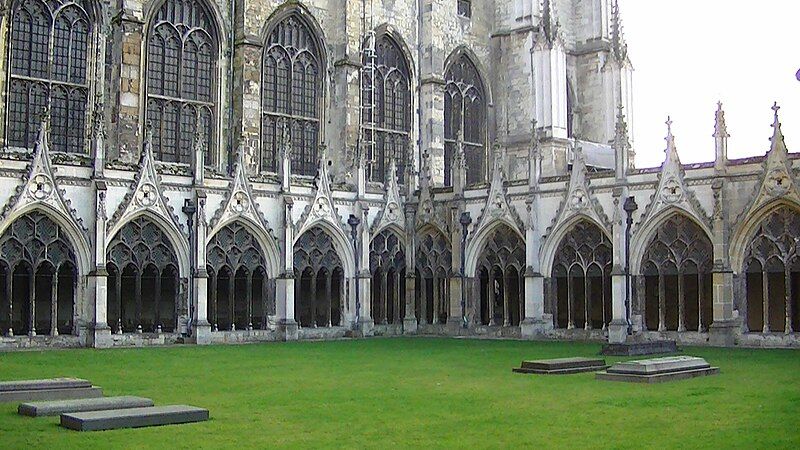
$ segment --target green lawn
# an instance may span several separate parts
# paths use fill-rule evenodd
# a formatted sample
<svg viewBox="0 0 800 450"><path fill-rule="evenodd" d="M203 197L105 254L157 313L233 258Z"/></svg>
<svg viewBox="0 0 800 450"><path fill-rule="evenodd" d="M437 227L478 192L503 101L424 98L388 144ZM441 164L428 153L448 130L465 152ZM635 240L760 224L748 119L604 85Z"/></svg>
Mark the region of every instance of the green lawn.
<svg viewBox="0 0 800 450"><path fill-rule="evenodd" d="M16 416L16 404L0 404L0 449L33 448L109 448L117 450L136 448L264 448L275 445L295 447L451 447L474 448L512 447L695 448L800 448L800 352L788 350L686 348L685 353L704 357L722 370L721 375L655 385L645 385L595 381L593 373L562 376L533 376L514 374L510 371L524 359L596 355L598 344L414 338L282 343L255 345L0 353L0 380L70 376L86 378L105 389L106 395L138 395L153 398L157 404L184 403L209 408L212 420L199 424L87 433L68 431L57 426L58 418L35 419Z"/></svg>

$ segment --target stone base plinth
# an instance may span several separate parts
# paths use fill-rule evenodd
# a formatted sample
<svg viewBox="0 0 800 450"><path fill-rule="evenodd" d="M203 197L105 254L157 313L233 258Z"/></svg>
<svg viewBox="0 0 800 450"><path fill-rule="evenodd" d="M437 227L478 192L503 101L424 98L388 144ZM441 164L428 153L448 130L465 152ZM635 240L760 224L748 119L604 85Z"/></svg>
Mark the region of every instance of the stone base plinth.
<svg viewBox="0 0 800 450"><path fill-rule="evenodd" d="M609 356L638 356L660 354L678 353L678 349L675 341L653 341L651 342L629 342L617 344L612 343L604 345L600 355Z"/></svg>
<svg viewBox="0 0 800 450"><path fill-rule="evenodd" d="M687 356L677 356L633 361L628 361L616 363L605 372L599 372L595 378L601 380L645 383L654 383L684 379L715 374L719 373L719 367L712 367L702 358Z"/></svg>
<svg viewBox="0 0 800 450"><path fill-rule="evenodd" d="M578 358L564 358L544 360L523 361L520 368L515 368L511 370L516 373L535 374L570 374L603 370L608 368L603 359L593 358Z"/></svg>

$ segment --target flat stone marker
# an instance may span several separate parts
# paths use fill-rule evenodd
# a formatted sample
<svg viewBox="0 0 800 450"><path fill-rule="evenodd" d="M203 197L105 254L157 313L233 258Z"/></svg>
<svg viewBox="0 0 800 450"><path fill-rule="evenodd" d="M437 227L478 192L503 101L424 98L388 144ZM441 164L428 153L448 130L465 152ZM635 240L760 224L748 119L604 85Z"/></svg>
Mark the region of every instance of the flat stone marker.
<svg viewBox="0 0 800 450"><path fill-rule="evenodd" d="M51 379L27 380L5 381L0 383L0 392L21 391L58 389L73 388L86 388L91 387L91 382L82 379L72 378L53 378Z"/></svg>
<svg viewBox="0 0 800 450"><path fill-rule="evenodd" d="M615 364L606 371L597 373L595 378L601 380L652 383L677 380L709 375L719 374L719 367L713 367L702 358L689 356L666 357L622 362Z"/></svg>
<svg viewBox="0 0 800 450"><path fill-rule="evenodd" d="M603 359L595 358L572 357L570 358L564 358L528 361L523 361L520 368L515 368L511 370L516 373L537 374L570 374L602 370L608 368Z"/></svg>
<svg viewBox="0 0 800 450"><path fill-rule="evenodd" d="M608 344L604 345L601 351L601 355L610 356L640 356L660 354L678 353L678 350L676 341L668 341L658 341L636 342L617 344Z"/></svg>
<svg viewBox="0 0 800 450"><path fill-rule="evenodd" d="M70 399L95 398L103 396L102 388L94 386L88 387L52 389L45 389L23 390L0 392L0 403L15 402L50 401Z"/></svg>
<svg viewBox="0 0 800 450"><path fill-rule="evenodd" d="M120 396L118 397L104 397L84 399L79 399L39 402L24 403L19 405L18 410L18 414L32 417L53 416L66 413L120 409L148 407L154 406L154 402L150 399L141 397L129 396Z"/></svg>
<svg viewBox="0 0 800 450"><path fill-rule="evenodd" d="M171 405L140 408L72 413L65 413L60 416L60 423L62 427L79 431L92 431L142 427L198 422L208 420L210 414L207 409L184 405Z"/></svg>

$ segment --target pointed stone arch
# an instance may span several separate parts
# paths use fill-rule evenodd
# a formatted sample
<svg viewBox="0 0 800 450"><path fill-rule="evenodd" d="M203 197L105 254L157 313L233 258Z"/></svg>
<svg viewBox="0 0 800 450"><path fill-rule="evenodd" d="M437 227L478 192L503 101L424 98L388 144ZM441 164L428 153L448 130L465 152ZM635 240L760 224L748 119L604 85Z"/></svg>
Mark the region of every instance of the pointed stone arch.
<svg viewBox="0 0 800 450"><path fill-rule="evenodd" d="M680 205L671 205L650 216L648 220L638 225L634 231L631 240L631 274L640 274L642 267L642 260L643 254L648 244L652 241L655 234L668 220L675 216L681 216L685 217L702 230L705 237L711 242L713 234L706 221L699 217L695 212Z"/></svg>
<svg viewBox="0 0 800 450"><path fill-rule="evenodd" d="M800 203L797 202L790 198L777 198L769 202L767 202L747 213L737 225L731 239L730 248L730 252L731 266L735 273L743 273L745 269L745 262L747 258L747 250L750 244L756 236L758 230L764 221L777 211L785 208L793 211L797 214L800 214Z"/></svg>
<svg viewBox="0 0 800 450"><path fill-rule="evenodd" d="M446 320L449 310L449 284L447 278L452 275L452 247L447 235L431 223L419 229L416 237L415 256L415 269L417 276L417 285L416 290L418 294L415 300L415 313L419 324L431 323L436 324Z"/></svg>
<svg viewBox="0 0 800 450"><path fill-rule="evenodd" d="M386 227L371 240L369 257L370 263L369 271L372 276L371 291L371 298L372 304L370 309L375 324L397 324L405 317L405 286L406 266L405 249L402 230L398 231L392 227Z"/></svg>
<svg viewBox="0 0 800 450"><path fill-rule="evenodd" d="M512 231L521 241L523 246L521 250L525 251L525 237L519 228L517 223L509 218L505 217L500 217L489 222L478 230L476 234L469 239L465 253L465 271L468 276L477 270L478 262L484 249L495 233L501 228L506 227ZM524 257L523 259L523 270L524 268Z"/></svg>
<svg viewBox="0 0 800 450"><path fill-rule="evenodd" d="M499 220L484 228L487 232L483 238L477 259L466 273L468 277L477 277L479 293L478 318L482 325L518 326L525 316L524 307L524 274L526 258L525 239L508 221Z"/></svg>
<svg viewBox="0 0 800 450"><path fill-rule="evenodd" d="M557 255L557 251L564 239L573 229L578 224L582 222L587 222L601 230L606 239L611 240L611 233L607 227L595 218L583 213L579 213L570 216L563 221L554 229L550 233L545 239L540 252L540 265L543 274L548 274L552 273L555 259Z"/></svg>
<svg viewBox="0 0 800 450"><path fill-rule="evenodd" d="M329 224L323 222L310 228L297 238L293 247L293 262L295 281L295 309L298 322L301 327L338 326L343 324L343 311L348 307L343 288L346 280L354 275L352 266L347 268L349 261L352 265L353 258L348 261L344 258L338 236ZM332 288L338 286L338 291ZM352 258L352 253L348 256Z"/></svg>

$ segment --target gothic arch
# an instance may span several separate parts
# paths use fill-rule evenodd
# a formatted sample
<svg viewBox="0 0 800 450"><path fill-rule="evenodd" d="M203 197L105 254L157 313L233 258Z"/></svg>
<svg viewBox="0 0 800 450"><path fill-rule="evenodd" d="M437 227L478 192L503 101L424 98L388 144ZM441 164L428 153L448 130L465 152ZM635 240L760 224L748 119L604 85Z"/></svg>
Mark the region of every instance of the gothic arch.
<svg viewBox="0 0 800 450"><path fill-rule="evenodd" d="M293 247L293 265L295 280L295 315L301 327L336 326L343 326L344 314L348 300L345 296L345 263L336 247L335 237L322 226L312 226L299 237Z"/></svg>
<svg viewBox="0 0 800 450"><path fill-rule="evenodd" d="M405 246L401 234L388 227L371 239L369 256L370 262L369 270L372 276L371 290L372 312L373 318L376 324L397 324L405 317L405 279L406 269Z"/></svg>
<svg viewBox="0 0 800 450"><path fill-rule="evenodd" d="M452 275L452 248L447 236L434 226L425 226L417 233L415 253L415 269L417 276L417 297L415 301L415 311L420 324L432 323L446 322L449 311L449 288L448 277Z"/></svg>
<svg viewBox="0 0 800 450"><path fill-rule="evenodd" d="M318 160L317 151L323 135L326 111L325 103L327 88L327 52L322 31L312 14L302 5L286 3L270 16L262 31L262 41L264 45L260 61L261 91L260 95L261 127L259 166L261 171L278 172L281 156L280 147L283 137L283 126L291 134L292 148L292 168L294 173L313 176ZM294 33L276 33L281 26L293 28ZM280 63L288 63L282 74ZM267 69L274 79L267 80ZM301 72L295 72L298 67L302 67ZM308 80L309 73L314 75Z"/></svg>
<svg viewBox="0 0 800 450"><path fill-rule="evenodd" d="M546 237L543 243L540 253L540 261L543 275L552 273L555 259L557 255L557 251L565 236L578 224L584 221L588 222L601 230L606 239L611 239L611 235L608 229L596 220L585 214L579 213L569 217L558 225Z"/></svg>
<svg viewBox="0 0 800 450"><path fill-rule="evenodd" d="M631 274L640 274L642 269L643 261L643 254L646 248L653 239L654 235L661 227L666 222L676 215L683 216L690 220L702 230L706 238L710 240L713 234L705 221L698 217L690 211L680 206L674 205L660 211L656 214L650 217L646 222L642 223L632 230L630 254L631 256Z"/></svg>
<svg viewBox="0 0 800 450"><path fill-rule="evenodd" d="M341 260L344 277L349 278L355 276L355 259L352 242L340 227L334 225L327 220L319 218L309 222L303 225L301 229L296 232L293 245L296 245L302 236L304 234L316 227L318 227L325 231L331 239L335 250Z"/></svg>
<svg viewBox="0 0 800 450"><path fill-rule="evenodd" d="M477 263L477 268L465 274L469 276L474 276L478 279L480 291L479 320L482 325L518 326L524 318L524 279L523 274L525 269L526 251L524 238L512 227L498 220L486 238Z"/></svg>
<svg viewBox="0 0 800 450"><path fill-rule="evenodd" d="M178 229L174 223L165 219L164 217L149 210L141 210L122 221L116 223L112 229L107 231L108 237L105 252L107 252L111 242L126 224L130 223L140 218L150 221L156 224L167 237L177 257L178 272L181 278L185 278L189 276L189 258L190 250L188 245L188 241L182 232Z"/></svg>
<svg viewBox="0 0 800 450"><path fill-rule="evenodd" d="M706 230L688 215L681 213L673 213L660 221L658 227L654 229L641 252L630 258L638 265L631 272L637 276L638 310L642 312L645 329L653 331L706 331L713 321L712 294L713 243Z"/></svg>
<svg viewBox="0 0 800 450"><path fill-rule="evenodd" d="M193 139L198 123L204 128L203 133L206 140L206 165L219 164L222 150L220 146L224 84L222 56L228 44L221 12L216 3L205 0L155 0L144 6L144 18L142 88L141 115L147 119L142 121L143 125L152 124L153 132L153 150L157 160L170 162L191 163L193 156ZM196 9L174 20L156 21L167 3ZM174 72L166 73L170 68L164 63L171 58L178 58L180 66L174 66ZM184 66L184 55L194 53L193 66ZM160 75L161 89L151 85L151 78ZM151 54L151 50L156 50L157 38L163 43L160 54ZM210 46L210 57L203 62L203 48ZM152 58L160 55L163 61L158 67ZM177 13L175 8L166 8L165 14ZM207 28L191 22L202 22L207 20ZM178 48L170 47L172 40L178 40ZM209 72L202 76L201 72L206 68ZM155 35L160 28L162 36ZM194 48L187 52L185 48ZM175 54L168 55L168 50ZM209 67L202 67L205 62ZM186 85L187 80L193 80Z"/></svg>
<svg viewBox="0 0 800 450"><path fill-rule="evenodd" d="M476 235L468 239L465 255L465 270L466 274L473 274L477 269L479 259L487 244L498 228L507 227L511 229L521 240L524 246L525 242L525 237L518 228L518 226L506 217L500 217L484 226L479 230ZM523 258L523 270L525 262ZM523 245L523 252L525 250Z"/></svg>
<svg viewBox="0 0 800 450"><path fill-rule="evenodd" d="M782 198L778 198L748 213L744 218L735 228L730 243L730 252L731 266L735 273L742 273L746 269L745 264L747 257L747 250L762 223L771 215L783 208L788 208L794 211L795 213L800 214L800 205L790 200Z"/></svg>
<svg viewBox="0 0 800 450"><path fill-rule="evenodd" d="M210 242L213 237L222 229L234 223L239 223L245 227L254 236L261 248L265 260L267 275L274 278L280 271L280 251L273 237L266 232L261 225L253 223L252 219L242 216L233 216L217 224L206 239L206 246Z"/></svg>
<svg viewBox="0 0 800 450"><path fill-rule="evenodd" d="M493 104L492 86L484 81L486 80L490 80L489 73L486 68L481 62L481 60L471 48L462 44L454 48L450 53L443 65L445 72L462 56L468 58L472 63L477 71L480 78L483 82L487 108L491 108Z"/></svg>
<svg viewBox="0 0 800 450"><path fill-rule="evenodd" d="M467 184L486 182L488 173L487 167L488 151L488 118L489 104L485 80L478 69L474 59L462 50L456 57L450 58L444 74L445 87L444 92L444 138L445 142L444 163L445 186L452 185L452 163L460 142L464 151L467 168Z"/></svg>
<svg viewBox="0 0 800 450"><path fill-rule="evenodd" d="M73 219L66 217L61 213L47 204L41 203L36 204L29 204L10 214L3 223L0 223L0 235L2 235L11 224L19 218L25 215L35 212L39 212L47 216L57 224L67 235L75 251L77 269L79 277L85 277L92 269L93 253L87 241L85 232L79 228Z"/></svg>

